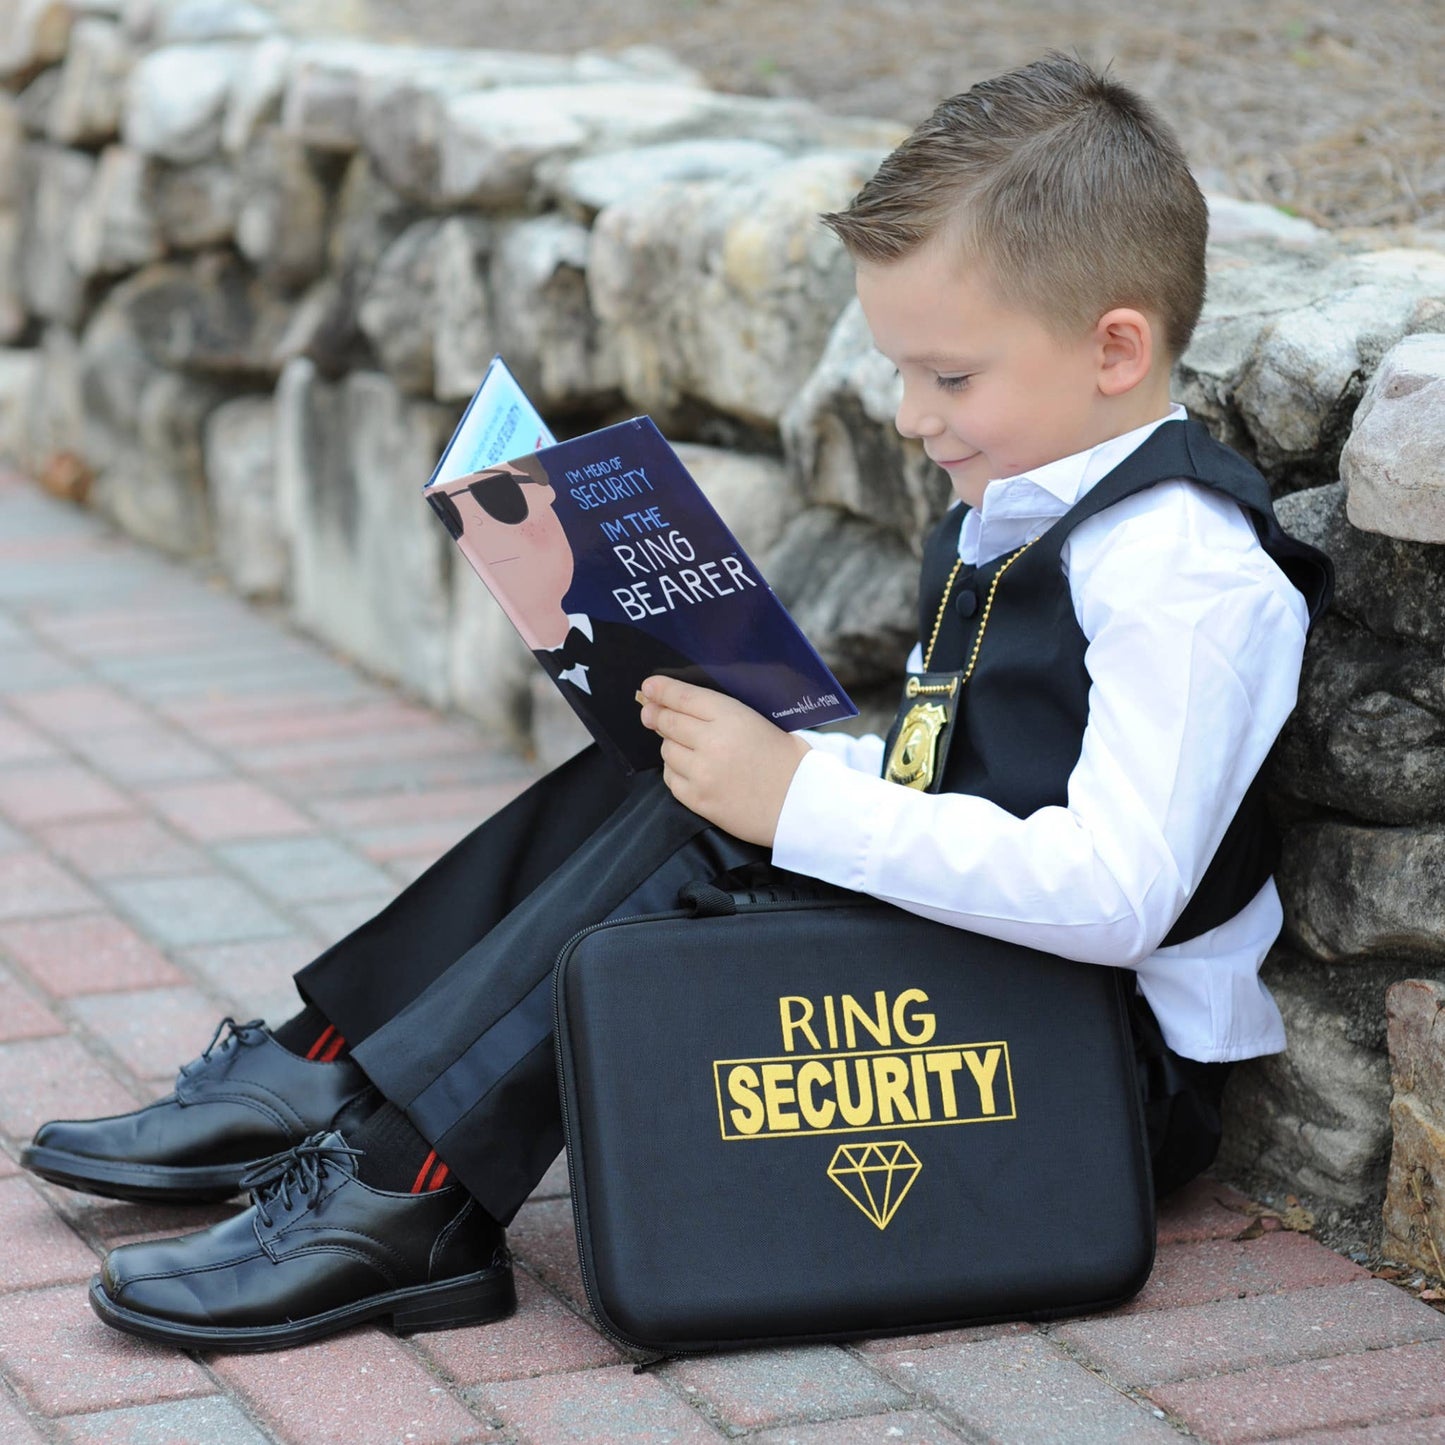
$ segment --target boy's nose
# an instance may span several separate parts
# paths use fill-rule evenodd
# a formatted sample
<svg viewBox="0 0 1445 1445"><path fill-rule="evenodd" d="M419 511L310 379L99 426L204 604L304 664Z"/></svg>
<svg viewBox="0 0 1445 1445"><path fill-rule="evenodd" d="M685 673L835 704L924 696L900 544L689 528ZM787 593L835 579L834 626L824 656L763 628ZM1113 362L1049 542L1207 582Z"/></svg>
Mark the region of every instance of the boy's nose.
<svg viewBox="0 0 1445 1445"><path fill-rule="evenodd" d="M944 424L941 418L925 405L920 405L910 399L906 391L895 413L895 426L901 435L920 439L939 434L943 429Z"/></svg>

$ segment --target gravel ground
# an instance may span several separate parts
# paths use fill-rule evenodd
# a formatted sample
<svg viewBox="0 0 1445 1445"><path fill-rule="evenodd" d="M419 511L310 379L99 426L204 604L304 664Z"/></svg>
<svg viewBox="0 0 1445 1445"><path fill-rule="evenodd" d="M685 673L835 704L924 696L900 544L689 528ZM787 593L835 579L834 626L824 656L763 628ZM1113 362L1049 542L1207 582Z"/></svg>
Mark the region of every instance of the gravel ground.
<svg viewBox="0 0 1445 1445"><path fill-rule="evenodd" d="M833 111L918 121L939 98L1053 48L1074 49L1093 62L1113 61L1120 77L1154 99L1176 126L1203 181L1235 194L1280 204L1323 225L1445 230L1445 4L1440 0L1396 0L1390 5L1349 0L1156 0L1146 7L1111 0L685 0L485 0L304 0L308 23L321 29L326 21L396 40L552 52L657 44L679 56L719 89L807 97Z"/></svg>

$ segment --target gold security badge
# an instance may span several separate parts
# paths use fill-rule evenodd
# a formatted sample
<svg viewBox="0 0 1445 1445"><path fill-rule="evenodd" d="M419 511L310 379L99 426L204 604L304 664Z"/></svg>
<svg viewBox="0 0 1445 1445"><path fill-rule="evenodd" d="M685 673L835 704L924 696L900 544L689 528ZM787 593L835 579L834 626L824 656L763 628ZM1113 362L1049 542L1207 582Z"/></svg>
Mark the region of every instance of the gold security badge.
<svg viewBox="0 0 1445 1445"><path fill-rule="evenodd" d="M923 672L908 674L898 721L884 769L884 779L926 792L941 778L958 696L973 674L1000 581L1011 565L1038 539L1032 539L1005 559L992 578L967 666L960 672L932 673L928 671L949 600L963 562L956 560L946 583L923 660Z"/></svg>
<svg viewBox="0 0 1445 1445"><path fill-rule="evenodd" d="M897 730L885 769L886 780L924 791L929 790L945 756L941 743L951 720L949 709L944 701L914 702L904 714ZM933 676L947 681L931 681L928 674L910 674L905 689L905 698L932 697L951 699L957 694L960 683L959 674Z"/></svg>

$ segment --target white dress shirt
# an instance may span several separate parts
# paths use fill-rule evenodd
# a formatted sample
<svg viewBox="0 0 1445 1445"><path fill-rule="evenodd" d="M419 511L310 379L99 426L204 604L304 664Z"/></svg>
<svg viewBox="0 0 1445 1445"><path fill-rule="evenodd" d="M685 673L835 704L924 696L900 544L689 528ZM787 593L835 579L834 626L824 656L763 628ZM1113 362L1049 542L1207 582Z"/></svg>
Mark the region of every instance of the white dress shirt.
<svg viewBox="0 0 1445 1445"><path fill-rule="evenodd" d="M1067 801L1021 819L977 795L923 793L881 780L884 739L815 733L785 798L772 854L779 866L872 895L945 923L1078 960L1131 967L1171 1049L1211 1063L1279 1051L1285 1045L1282 1020L1257 971L1283 920L1272 879L1234 919L1180 945L1159 947L1206 869L1233 815L1295 703L1307 623L1305 600L1260 546L1248 516L1233 500L1181 479L1150 487L1077 526L1061 552L1075 613L1088 645L1089 707L1081 754L1068 780ZM1039 535L1163 423L1186 415L1175 406L1168 417L1017 477L992 481L960 531L959 555L979 566Z"/></svg>

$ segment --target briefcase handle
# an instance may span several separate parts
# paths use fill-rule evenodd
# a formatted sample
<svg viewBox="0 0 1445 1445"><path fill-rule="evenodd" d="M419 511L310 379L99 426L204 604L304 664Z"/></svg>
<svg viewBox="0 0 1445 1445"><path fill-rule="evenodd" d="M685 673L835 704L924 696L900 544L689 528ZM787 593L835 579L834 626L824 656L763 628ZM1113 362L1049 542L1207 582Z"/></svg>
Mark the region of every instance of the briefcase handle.
<svg viewBox="0 0 1445 1445"><path fill-rule="evenodd" d="M693 917L715 917L774 907L857 905L872 902L866 896L817 880L760 863L744 865L710 880L695 880L682 886L678 893L678 906Z"/></svg>

